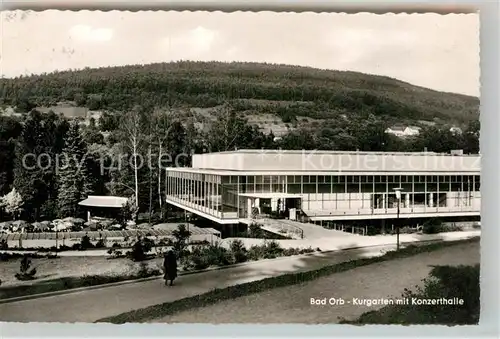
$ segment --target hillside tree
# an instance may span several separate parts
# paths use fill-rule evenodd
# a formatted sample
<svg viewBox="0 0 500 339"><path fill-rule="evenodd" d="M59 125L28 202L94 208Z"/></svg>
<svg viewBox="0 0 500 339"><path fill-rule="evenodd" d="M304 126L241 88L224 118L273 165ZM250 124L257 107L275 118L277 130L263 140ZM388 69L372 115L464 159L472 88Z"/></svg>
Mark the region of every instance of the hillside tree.
<svg viewBox="0 0 500 339"><path fill-rule="evenodd" d="M59 187L57 200L59 217L63 218L70 216L75 217L80 215L80 211L78 203L92 193L92 188L88 173L87 146L80 132L79 126L77 122L73 122L70 127L65 139L65 146L61 154L61 165L58 169L58 183Z"/></svg>

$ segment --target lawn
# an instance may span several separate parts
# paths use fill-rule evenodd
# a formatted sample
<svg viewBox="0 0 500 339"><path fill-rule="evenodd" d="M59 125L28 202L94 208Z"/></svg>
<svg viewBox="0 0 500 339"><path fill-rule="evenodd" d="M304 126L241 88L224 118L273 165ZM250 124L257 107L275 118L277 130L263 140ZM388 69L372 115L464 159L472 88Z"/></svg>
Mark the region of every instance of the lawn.
<svg viewBox="0 0 500 339"><path fill-rule="evenodd" d="M37 267L37 279L33 281L18 281L14 275L19 271L20 259L14 259L0 262L0 278L2 282L0 289L0 296L3 288L16 285L31 285L41 283L50 280L66 277L80 277L86 275L121 275L132 274L140 269L141 265L125 258L111 259L101 256L69 256L51 259L43 258L36 258L32 259L32 267ZM158 269L162 262L161 258L146 261L148 267Z"/></svg>

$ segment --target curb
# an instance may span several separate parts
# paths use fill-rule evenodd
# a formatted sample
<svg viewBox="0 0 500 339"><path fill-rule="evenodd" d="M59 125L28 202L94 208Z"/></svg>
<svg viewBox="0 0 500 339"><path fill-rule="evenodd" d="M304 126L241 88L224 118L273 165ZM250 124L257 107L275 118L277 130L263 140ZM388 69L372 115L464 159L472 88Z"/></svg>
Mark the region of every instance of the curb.
<svg viewBox="0 0 500 339"><path fill-rule="evenodd" d="M111 283L75 288L29 295L2 299L0 299L0 304L10 303L29 300L81 292L129 284L144 282L162 278L162 275L143 278L127 280ZM265 262L271 262L289 259L290 257L297 258L313 256L324 253L328 253L339 252L364 248L372 248L388 246L396 244L390 243L366 246L358 246L326 251L308 253L300 255L288 256L242 263L193 271L181 272L177 275L182 276L208 272L253 265ZM400 245L404 245L420 243L445 242L467 240L477 237L476 236L466 237L466 238L447 240L439 239L421 240L406 242L400 242Z"/></svg>

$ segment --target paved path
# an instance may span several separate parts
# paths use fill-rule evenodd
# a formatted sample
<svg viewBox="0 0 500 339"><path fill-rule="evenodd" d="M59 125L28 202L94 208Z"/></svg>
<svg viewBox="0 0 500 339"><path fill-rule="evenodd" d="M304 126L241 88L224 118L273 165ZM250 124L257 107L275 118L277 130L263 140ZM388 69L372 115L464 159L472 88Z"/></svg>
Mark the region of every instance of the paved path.
<svg viewBox="0 0 500 339"><path fill-rule="evenodd" d="M415 285L422 285L422 279L427 278L433 266L438 265L472 265L480 262L480 244L478 242L457 245L426 253L421 253L414 256L377 263L323 277L306 283L278 288L230 300L226 300L216 304L171 315L149 322L184 323L259 323L263 324L280 323L324 324L338 323L340 317L350 320L354 320L366 312L382 308L384 305L358 305L354 298L365 299L391 299L401 297L405 287L414 290ZM341 298L345 300L345 305L310 305L310 298Z"/></svg>
<svg viewBox="0 0 500 339"><path fill-rule="evenodd" d="M175 287L167 287L163 285L163 280L159 279L91 290L29 300L0 304L0 321L33 322L92 322L99 319L129 311L204 293L210 290L262 279L287 273L313 270L328 265L349 261L356 258L382 255L386 251L394 249L394 245L356 249L337 252L321 253L308 256L296 256L262 261L236 267L185 276L181 276Z"/></svg>
<svg viewBox="0 0 500 339"><path fill-rule="evenodd" d="M319 248L323 251L334 251L348 248L372 246L387 245L396 243L396 235L387 235L365 236L355 235L344 232L332 230L321 229L328 235L323 235L318 238L298 240L276 240L284 248L295 247L308 248L306 247ZM435 240L443 240L448 241L462 239L469 237L480 236L481 230L471 230L473 231L450 232L435 234L400 234L400 242L411 242ZM262 244L267 240L263 239L237 238L243 241L246 247ZM236 238L227 238L222 240L222 246L229 247L232 240Z"/></svg>

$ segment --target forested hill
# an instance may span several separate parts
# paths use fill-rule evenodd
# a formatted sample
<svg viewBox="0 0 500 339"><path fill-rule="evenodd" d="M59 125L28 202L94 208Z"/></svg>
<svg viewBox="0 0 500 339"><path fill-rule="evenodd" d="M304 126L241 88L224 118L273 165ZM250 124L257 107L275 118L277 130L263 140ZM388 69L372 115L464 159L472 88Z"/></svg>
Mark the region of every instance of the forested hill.
<svg viewBox="0 0 500 339"><path fill-rule="evenodd" d="M312 68L282 65L250 63L194 62L176 62L79 70L0 80L0 104L16 106L27 111L36 106L48 106L60 101L74 101L80 106L86 106L93 110L104 109L124 111L138 104L145 106L176 106L213 107L225 101L231 101L239 111L254 110L280 115L285 122L297 116L306 116L319 119L331 119L340 114L370 114L404 120L433 120L437 118L447 122L466 122L477 119L479 115L479 98L430 90L386 77L363 74L354 72L322 70Z"/></svg>

